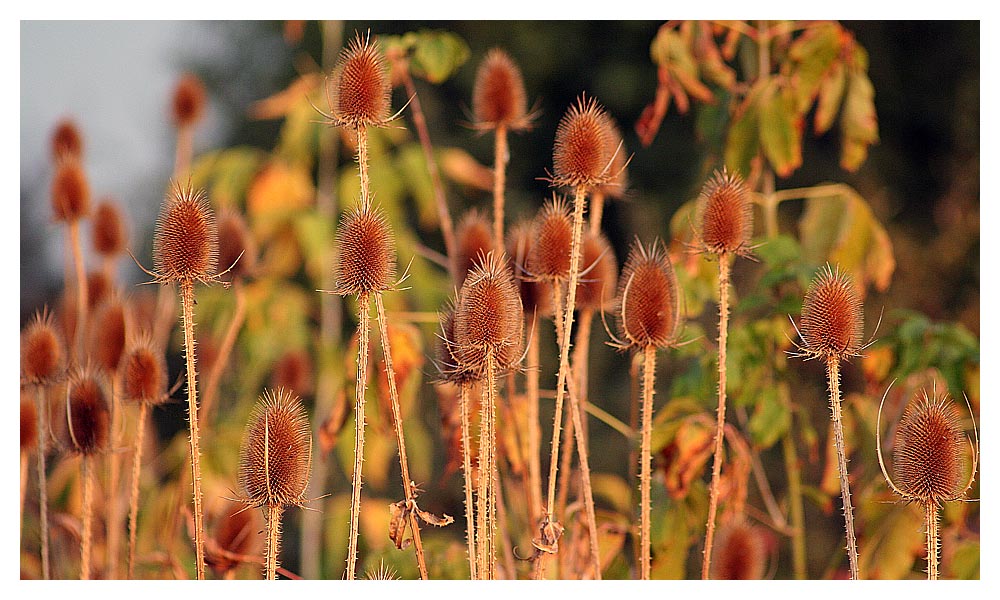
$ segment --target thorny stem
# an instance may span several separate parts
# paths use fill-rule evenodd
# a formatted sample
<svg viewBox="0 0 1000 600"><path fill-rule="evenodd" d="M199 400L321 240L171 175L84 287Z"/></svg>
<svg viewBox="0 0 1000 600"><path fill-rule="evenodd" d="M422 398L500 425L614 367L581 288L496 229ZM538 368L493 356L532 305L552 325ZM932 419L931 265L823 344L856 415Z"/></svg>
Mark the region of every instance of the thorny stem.
<svg viewBox="0 0 1000 600"><path fill-rule="evenodd" d="M357 378L355 388L355 413L356 417L355 430L354 470L352 477L351 521L347 561L346 578L354 581L355 576L362 481L362 469L365 427L365 393L367 386L367 365L369 349L369 337L370 319L367 293L361 293L358 298L359 320L358 324L359 344L357 363Z"/></svg>
<svg viewBox="0 0 1000 600"><path fill-rule="evenodd" d="M938 579L939 527L939 514L937 505L933 502L924 502L926 526L926 552L928 567L928 580L936 580Z"/></svg>
<svg viewBox="0 0 1000 600"><path fill-rule="evenodd" d="M376 292L374 296L383 352L386 373L390 395L392 415L399 453L404 495L407 505L416 506L416 501L412 481L409 473L408 462L402 425L402 417L400 409L393 365L384 308L381 293ZM428 579L428 575L420 533L418 518L416 511L410 510L409 515L410 524L418 566L422 579Z"/></svg>
<svg viewBox="0 0 1000 600"><path fill-rule="evenodd" d="M840 359L834 355L827 358L827 371L836 448L838 456L838 470L840 478L847 544L847 548L852 580L860 579L858 563L858 553L856 543L853 514L853 509L851 501L845 445L842 422L841 405L839 381L840 375L839 371Z"/></svg>
<svg viewBox="0 0 1000 600"><path fill-rule="evenodd" d="M39 493L40 533L41 541L40 545L42 570L43 579L50 580L49 544L47 493L46 450L48 439L49 414L47 410L46 391L45 385L37 387L36 402L39 427L39 439L37 445L37 462Z"/></svg>
<svg viewBox="0 0 1000 600"><path fill-rule="evenodd" d="M357 159L359 170L362 208L370 205L371 200L368 167L368 156L367 129L364 125L356 129L357 137Z"/></svg>
<svg viewBox="0 0 1000 600"><path fill-rule="evenodd" d="M112 451L108 453L109 472L108 477L108 516L106 524L107 546L107 579L118 579L118 573L120 550L122 517L121 512L121 499L119 494L121 463L117 450L121 443L121 435L122 415L119 398L114 385L114 374L111 378L111 402L112 406L111 415Z"/></svg>
<svg viewBox="0 0 1000 600"><path fill-rule="evenodd" d="M91 549L92 545L93 481L91 457L84 454L81 459L81 476L83 480L82 517L82 526L80 574L80 580L89 580L91 576Z"/></svg>
<svg viewBox="0 0 1000 600"><path fill-rule="evenodd" d="M539 416L539 358L539 339L537 329L531 326L529 333L526 361L526 388L528 399L528 473L530 490L530 511L532 524L537 526L542 510L541 457L541 436Z"/></svg>
<svg viewBox="0 0 1000 600"><path fill-rule="evenodd" d="M718 369L719 375L717 417L714 445L714 454L705 545L702 568L702 580L708 579L709 575L714 538L721 470L726 408L726 367L729 306L730 255L724 253L719 256L719 279L720 293L718 347Z"/></svg>
<svg viewBox="0 0 1000 600"><path fill-rule="evenodd" d="M583 423L582 401L575 381L571 377L569 382L570 411L576 435L578 455L580 463L581 481L586 513L593 571L593 579L601 580L600 558L596 522L596 512L593 497L588 454Z"/></svg>
<svg viewBox="0 0 1000 600"><path fill-rule="evenodd" d="M278 556L280 545L280 534L281 518L283 510L283 506L278 504L268 506L264 509L267 530L265 556L266 556L265 575L267 580L276 580L276 573L278 565Z"/></svg>
<svg viewBox="0 0 1000 600"><path fill-rule="evenodd" d="M651 572L650 536L651 440L653 397L655 393L655 346L647 345L644 349L643 382L641 421L640 496L640 568L642 580L649 580Z"/></svg>
<svg viewBox="0 0 1000 600"><path fill-rule="evenodd" d="M141 463L146 422L148 418L149 406L148 402L141 402L134 445L130 498L129 523L129 541L127 561L127 578L132 580L134 572L135 556L137 533L137 522L139 486L141 471Z"/></svg>
<svg viewBox="0 0 1000 600"><path fill-rule="evenodd" d="M198 422L197 375L195 359L194 319L193 314L195 298L192 280L187 279L180 282L182 304L188 391L189 436L194 508L196 561L197 580L205 580L204 532L200 460L200 438Z"/></svg>
<svg viewBox="0 0 1000 600"><path fill-rule="evenodd" d="M493 232L494 244L498 252L502 251L504 246L504 227L505 181L506 175L505 168L508 161L508 151L507 128L503 125L499 125L495 131L494 160L494 176L493 205L494 213Z"/></svg>
<svg viewBox="0 0 1000 600"><path fill-rule="evenodd" d="M476 536L474 522L472 490L472 475L470 455L469 410L469 383L459 383L460 400L462 444L466 518L466 529L470 575L471 580L478 580L476 565Z"/></svg>
<svg viewBox="0 0 1000 600"><path fill-rule="evenodd" d="M480 441L481 449L486 448L485 471L482 462L480 466L480 481L484 483L484 490L486 497L485 530L480 532L480 548L485 547L485 579L492 580L496 578L496 556L497 498L495 484L497 480L496 445L496 379L497 365L494 351L488 350L486 356L486 376L484 394L485 427L486 437Z"/></svg>
<svg viewBox="0 0 1000 600"><path fill-rule="evenodd" d="M232 286L235 302L234 312L219 348L219 352L206 379L203 395L203 399L200 409L200 417L204 420L208 420L217 395L222 374L226 367L237 337L245 319L246 313L246 295L242 284L238 279L234 279Z"/></svg>
<svg viewBox="0 0 1000 600"><path fill-rule="evenodd" d="M486 558L491 540L487 532L487 512L488 490L487 480L488 464L488 454L487 441L489 437L489 423L487 415L487 402L485 397L480 401L478 463L478 472L476 498L477 564L477 573L480 579L490 579L486 562ZM486 395L487 391L483 388L482 393Z"/></svg>
<svg viewBox="0 0 1000 600"><path fill-rule="evenodd" d="M84 265L80 236L80 227L78 219L69 223L69 233L77 286L77 316L73 349L76 358L79 363L84 355L84 334L86 327L86 323L88 299L88 288Z"/></svg>

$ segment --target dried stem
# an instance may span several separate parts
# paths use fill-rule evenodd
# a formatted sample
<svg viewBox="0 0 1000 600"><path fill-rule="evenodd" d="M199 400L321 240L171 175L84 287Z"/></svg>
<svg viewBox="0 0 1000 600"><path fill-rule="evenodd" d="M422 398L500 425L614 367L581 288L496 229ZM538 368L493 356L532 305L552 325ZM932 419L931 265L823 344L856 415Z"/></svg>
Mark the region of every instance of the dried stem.
<svg viewBox="0 0 1000 600"><path fill-rule="evenodd" d="M106 575L108 579L119 579L118 573L121 539L122 511L121 499L119 494L120 482L121 458L117 451L121 443L122 412L112 376L111 391L111 420L112 451L108 453L108 513L106 525L107 545L107 570Z"/></svg>
<svg viewBox="0 0 1000 600"><path fill-rule="evenodd" d="M596 521L596 512L593 497L588 454L583 423L584 414L580 395L575 380L571 377L569 381L570 412L575 433L580 467L582 490L586 513L593 571L593 579L601 580L600 557Z"/></svg>
<svg viewBox="0 0 1000 600"><path fill-rule="evenodd" d="M187 124L178 126L177 135L177 143L175 154L174 179L177 179L189 171L192 164L194 127L190 124Z"/></svg>
<svg viewBox="0 0 1000 600"><path fill-rule="evenodd" d="M75 330L75 339L71 350L77 361L81 362L84 355L84 335L86 327L86 323L88 300L88 288L80 237L80 227L79 220L74 220L69 223L69 234L77 287L77 316Z"/></svg>
<svg viewBox="0 0 1000 600"><path fill-rule="evenodd" d="M495 129L493 209L494 216L493 225L493 240L498 252L502 252L504 245L504 222L506 166L509 152L506 126L501 124Z"/></svg>
<svg viewBox="0 0 1000 600"><path fill-rule="evenodd" d="M939 533L939 513L937 505L933 502L924 502L926 526L926 552L928 568L928 580L938 580Z"/></svg>
<svg viewBox="0 0 1000 600"><path fill-rule="evenodd" d="M267 506L264 510L267 532L265 554L266 558L265 571L266 580L276 580L276 573L278 566L278 554L280 546L280 534L281 518L283 510L283 506L277 504Z"/></svg>
<svg viewBox="0 0 1000 600"><path fill-rule="evenodd" d="M600 234L601 230L601 224L606 195L599 187L593 191L589 208L589 226L591 235L596 236Z"/></svg>
<svg viewBox="0 0 1000 600"><path fill-rule="evenodd" d="M219 348L219 352L206 378L200 410L200 417L204 422L208 422L214 402L218 394L218 389L223 372L229 361L229 357L235 344L239 332L245 320L246 312L246 294L241 282L238 278L233 281L232 286L235 302L234 311Z"/></svg>
<svg viewBox="0 0 1000 600"><path fill-rule="evenodd" d="M786 474L788 485L788 499L792 531L791 539L793 570L795 578L801 580L807 579L805 525L802 489L801 466L792 432L790 430L782 439L782 443Z"/></svg>
<svg viewBox="0 0 1000 600"><path fill-rule="evenodd" d="M23 449L20 453L20 484L19 539L21 539L23 532L23 511L26 497L26 493L29 474L29 466L30 458Z"/></svg>
<svg viewBox="0 0 1000 600"><path fill-rule="evenodd" d="M465 494L466 521L467 525L466 529L470 575L470 579L474 580L478 579L476 565L476 534L475 529L472 490L472 475L470 455L469 410L469 384L459 383L460 400L462 445L463 461L463 474Z"/></svg>
<svg viewBox="0 0 1000 600"><path fill-rule="evenodd" d="M640 571L642 580L649 580L651 571L650 536L650 514L651 500L650 496L651 480L651 440L653 397L655 393L655 346L647 345L644 349L644 355L641 423L640 492Z"/></svg>
<svg viewBox="0 0 1000 600"><path fill-rule="evenodd" d="M491 580L496 579L496 490L495 486L496 474L496 378L497 364L493 350L486 352L486 377L484 383L480 433L480 468L479 472L480 492L479 505L483 513L480 517L481 528L478 533L478 550L482 558L479 567L479 574L482 579Z"/></svg>
<svg viewBox="0 0 1000 600"><path fill-rule="evenodd" d="M402 426L402 420L391 354L390 341L388 335L384 308L381 293L376 292L374 296L387 378L390 395L392 413L402 475L404 496L408 506L416 506L415 494L413 489L414 483L410 477L404 436ZM427 580L428 576L416 511L410 510L409 517L411 530L417 562L422 580Z"/></svg>
<svg viewBox="0 0 1000 600"><path fill-rule="evenodd" d="M548 494L547 499L545 521L551 523L554 519L554 510L556 498L556 489L559 461L560 438L566 374L561 367L558 376L553 424L553 433L549 466ZM552 287L553 297L554 319L558 343L561 348L566 345L563 341L563 325L560 320L561 316L560 310L562 306L562 285L558 282L553 282Z"/></svg>
<svg viewBox="0 0 1000 600"><path fill-rule="evenodd" d="M193 313L195 304L193 281L188 279L180 282L181 299L182 303L186 366L187 370L189 430L190 453L194 508L196 564L197 580L205 579L204 530L202 500L200 457L200 438L198 422L197 377L195 358L194 320Z"/></svg>
<svg viewBox="0 0 1000 600"><path fill-rule="evenodd" d="M47 409L46 386L38 386L35 397L36 403L37 418L39 426L37 449L37 468L39 491L40 535L40 546L42 573L42 577L46 580L50 579L49 542L48 517L47 488L46 453L48 442L49 413Z"/></svg>
<svg viewBox="0 0 1000 600"><path fill-rule="evenodd" d="M127 578L132 580L134 572L137 530L138 501L141 470L141 463L146 422L148 418L149 406L148 402L141 402L140 407L134 444L129 511L129 542L127 560Z"/></svg>
<svg viewBox="0 0 1000 600"><path fill-rule="evenodd" d="M80 575L80 580L89 580L91 576L91 563L93 519L93 479L91 457L84 454L81 458L81 475L83 488L82 499L82 513L81 517L82 525Z"/></svg>
<svg viewBox="0 0 1000 600"><path fill-rule="evenodd" d="M365 393L367 386L367 367L369 348L369 335L370 321L368 295L363 293L358 296L359 321L358 325L359 345L357 363L357 378L355 388L355 436L354 467L352 479L351 522L346 573L347 580L355 580L358 534L362 482L362 470L365 428Z"/></svg>
<svg viewBox="0 0 1000 600"><path fill-rule="evenodd" d="M371 198L370 193L370 189L368 157L367 130L366 126L362 126L357 128L356 132L357 136L357 159L359 170L362 208L370 205Z"/></svg>
<svg viewBox="0 0 1000 600"><path fill-rule="evenodd" d="M539 341L538 332L535 327L530 327L527 343L526 367L526 389L528 400L528 477L530 490L529 499L529 507L532 525L537 525L542 512L541 453L541 435L539 415L539 359Z"/></svg>
<svg viewBox="0 0 1000 600"><path fill-rule="evenodd" d="M839 381L840 375L839 371L840 359L835 356L830 356L827 360L827 371L836 448L838 456L838 470L840 478L842 499L845 522L845 530L847 541L847 549L852 579L856 580L860 578L853 515L853 509L851 501L845 444L842 424L841 403Z"/></svg>

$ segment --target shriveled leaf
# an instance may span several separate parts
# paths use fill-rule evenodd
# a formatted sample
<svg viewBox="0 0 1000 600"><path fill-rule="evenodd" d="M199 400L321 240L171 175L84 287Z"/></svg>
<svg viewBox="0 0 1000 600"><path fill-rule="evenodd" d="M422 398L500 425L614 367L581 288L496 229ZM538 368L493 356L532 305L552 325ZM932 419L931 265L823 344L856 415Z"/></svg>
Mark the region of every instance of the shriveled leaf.
<svg viewBox="0 0 1000 600"><path fill-rule="evenodd" d="M760 100L760 141L766 157L778 176L787 177L802 164L801 140L803 116L797 111L795 94L791 86L782 86L777 78L772 78L762 92Z"/></svg>
<svg viewBox="0 0 1000 600"><path fill-rule="evenodd" d="M842 142L840 165L847 171L856 171L867 157L869 146L879 141L878 124L874 102L874 88L865 71L853 70L848 75L846 94L841 114L840 123Z"/></svg>
<svg viewBox="0 0 1000 600"><path fill-rule="evenodd" d="M670 496L676 499L685 497L689 492L692 481L701 474L706 463L711 454L714 434L713 428L701 418L696 417L687 419L680 425L672 442L663 451L665 485Z"/></svg>
<svg viewBox="0 0 1000 600"><path fill-rule="evenodd" d="M388 532L389 538L393 543L397 549L403 549L408 546L411 540L405 537L409 512L406 506L405 499L389 505L389 517Z"/></svg>
<svg viewBox="0 0 1000 600"><path fill-rule="evenodd" d="M814 130L817 135L825 133L833 124L840 108L846 87L847 79L847 70L844 64L838 61L834 63L826 73L820 83L817 105L814 117Z"/></svg>
<svg viewBox="0 0 1000 600"><path fill-rule="evenodd" d="M443 173L451 181L483 191L491 191L493 184L493 170L481 164L465 150L453 147L442 149L439 154L439 163Z"/></svg>
<svg viewBox="0 0 1000 600"><path fill-rule="evenodd" d="M429 512L417 508L416 511L421 520L430 525L438 527L444 527L454 522L454 518L452 516L445 514L440 517Z"/></svg>

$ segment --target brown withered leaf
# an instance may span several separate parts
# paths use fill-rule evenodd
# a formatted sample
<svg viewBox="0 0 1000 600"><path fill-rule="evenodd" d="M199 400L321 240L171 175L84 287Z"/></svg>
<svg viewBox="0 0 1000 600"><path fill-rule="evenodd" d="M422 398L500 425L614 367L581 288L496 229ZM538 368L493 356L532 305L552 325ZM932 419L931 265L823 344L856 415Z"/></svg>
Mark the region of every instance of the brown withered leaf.
<svg viewBox="0 0 1000 600"><path fill-rule="evenodd" d="M415 507L416 512L422 521L430 525L438 527L444 527L454 522L454 518L450 515L444 514L440 517L431 513Z"/></svg>
<svg viewBox="0 0 1000 600"><path fill-rule="evenodd" d="M713 434L714 427L702 413L686 417L679 427L673 439L662 451L664 466L666 488L672 498L679 499L687 496L692 482L702 471L712 452Z"/></svg>
<svg viewBox="0 0 1000 600"><path fill-rule="evenodd" d="M471 154L460 148L446 148L440 152L440 162L441 168L446 177L452 181L482 191L488 191L492 190L494 180L493 170L479 163Z"/></svg>
<svg viewBox="0 0 1000 600"><path fill-rule="evenodd" d="M405 549L410 543L412 539L404 538L408 522L409 512L404 499L400 501L389 505L390 510L389 537L393 542L397 549Z"/></svg>
<svg viewBox="0 0 1000 600"><path fill-rule="evenodd" d="M251 118L262 120L280 118L286 115L302 98L310 93L321 81L319 73L311 72L303 75L294 80L288 87L264 99L254 102L249 109L249 114Z"/></svg>
<svg viewBox="0 0 1000 600"><path fill-rule="evenodd" d="M541 525L540 532L540 538L532 538L532 544L538 551L553 554L558 552L558 541L564 530L563 526L557 521L549 521Z"/></svg>
<svg viewBox="0 0 1000 600"><path fill-rule="evenodd" d="M350 412L344 391L341 389L337 394L329 413L324 421L318 431L318 438L320 449L323 454L327 454L332 451L347 420Z"/></svg>

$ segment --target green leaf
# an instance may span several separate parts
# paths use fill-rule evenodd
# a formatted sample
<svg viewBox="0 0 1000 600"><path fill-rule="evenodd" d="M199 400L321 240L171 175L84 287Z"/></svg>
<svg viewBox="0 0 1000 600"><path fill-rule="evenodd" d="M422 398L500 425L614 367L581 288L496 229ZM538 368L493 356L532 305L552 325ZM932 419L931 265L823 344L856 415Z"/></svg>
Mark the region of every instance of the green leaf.
<svg viewBox="0 0 1000 600"><path fill-rule="evenodd" d="M415 76L436 84L440 83L448 79L468 60L470 53L467 43L460 37L452 32L432 30L422 30L415 34L412 44L413 51L410 64L411 73Z"/></svg>
<svg viewBox="0 0 1000 600"><path fill-rule="evenodd" d="M787 61L781 66L781 72L790 79L796 102L796 111L800 114L805 114L819 91L824 76L837 59L841 46L841 27L835 23L827 22L810 28L792 42L789 48Z"/></svg>
<svg viewBox="0 0 1000 600"><path fill-rule="evenodd" d="M970 541L966 542L960 542L952 557L947 571L951 578L961 580L976 580L980 579L980 545L978 541Z"/></svg>
<svg viewBox="0 0 1000 600"><path fill-rule="evenodd" d="M760 393L755 410L749 421L749 432L753 441L758 447L765 449L769 448L777 442L788 430L791 424L791 413L788 406L780 398L775 388L765 388Z"/></svg>
<svg viewBox="0 0 1000 600"><path fill-rule="evenodd" d="M751 161L757 156L760 146L760 138L758 131L760 125L759 102L764 81L760 81L753 86L745 99L733 116L724 147L724 160L726 165L730 170L741 173L751 173Z"/></svg>
<svg viewBox="0 0 1000 600"><path fill-rule="evenodd" d="M802 126L802 117L797 110L795 94L792 87L782 86L777 78L771 78L762 93L760 101L760 139L765 155L778 176L787 177L802 164L801 142Z"/></svg>
<svg viewBox="0 0 1000 600"><path fill-rule="evenodd" d="M814 130L817 135L823 134L831 127L840 108L846 87L847 79L847 70L843 63L838 61L834 63L825 75L820 84L816 111L814 117Z"/></svg>
<svg viewBox="0 0 1000 600"><path fill-rule="evenodd" d="M853 70L848 77L846 96L841 114L840 123L842 138L842 144L840 164L847 171L856 171L867 157L868 147L879 141L878 125L874 102L874 88L865 71Z"/></svg>

